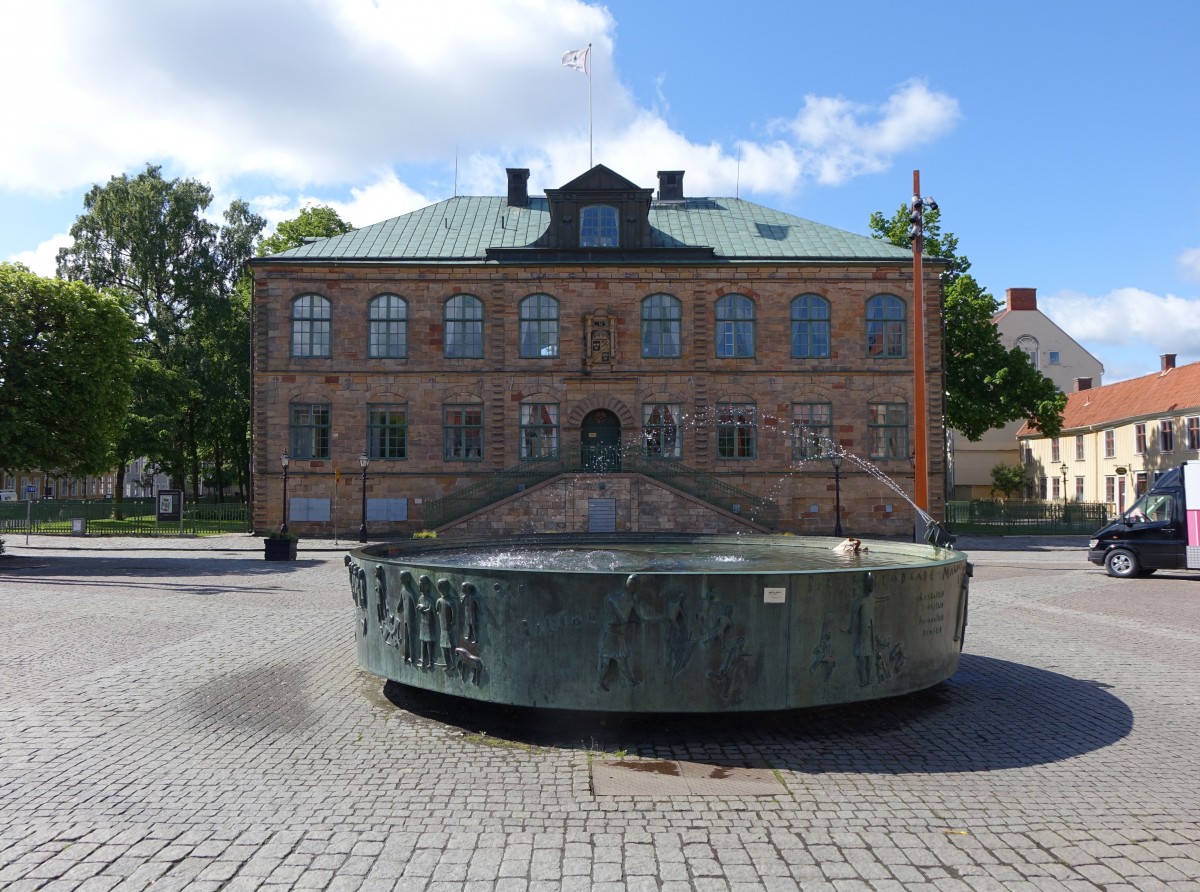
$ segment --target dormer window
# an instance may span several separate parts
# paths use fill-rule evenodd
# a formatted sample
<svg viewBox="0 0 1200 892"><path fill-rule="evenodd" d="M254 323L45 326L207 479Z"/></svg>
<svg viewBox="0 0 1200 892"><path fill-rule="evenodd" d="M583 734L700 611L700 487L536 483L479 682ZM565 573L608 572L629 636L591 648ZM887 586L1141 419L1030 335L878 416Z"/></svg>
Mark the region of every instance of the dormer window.
<svg viewBox="0 0 1200 892"><path fill-rule="evenodd" d="M580 216L580 227L579 244L580 248L597 247L619 247L619 231L618 212L615 207L606 205L590 205L582 208Z"/></svg>

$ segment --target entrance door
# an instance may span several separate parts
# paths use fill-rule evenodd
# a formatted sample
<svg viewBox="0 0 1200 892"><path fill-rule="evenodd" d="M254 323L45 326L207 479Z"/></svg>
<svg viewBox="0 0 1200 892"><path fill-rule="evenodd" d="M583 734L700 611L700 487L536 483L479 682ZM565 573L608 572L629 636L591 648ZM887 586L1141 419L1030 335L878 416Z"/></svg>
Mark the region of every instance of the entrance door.
<svg viewBox="0 0 1200 892"><path fill-rule="evenodd" d="M597 473L616 472L621 470L621 430L620 421L614 413L605 409L599 409L587 414L581 425L581 464L584 471Z"/></svg>

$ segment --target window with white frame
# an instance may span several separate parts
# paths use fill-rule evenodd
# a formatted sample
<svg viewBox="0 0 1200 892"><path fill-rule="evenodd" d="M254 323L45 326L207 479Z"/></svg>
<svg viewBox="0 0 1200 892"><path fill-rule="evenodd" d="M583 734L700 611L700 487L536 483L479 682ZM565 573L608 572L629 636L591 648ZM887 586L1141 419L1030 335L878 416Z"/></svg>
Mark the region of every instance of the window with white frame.
<svg viewBox="0 0 1200 892"><path fill-rule="evenodd" d="M1056 437L1051 439L1051 461L1057 463L1061 461L1061 454L1060 439Z"/></svg>
<svg viewBox="0 0 1200 892"><path fill-rule="evenodd" d="M1016 339L1015 346L1028 356L1031 363L1035 369L1040 369L1040 359L1039 344L1036 338L1030 335L1024 335Z"/></svg>
<svg viewBox="0 0 1200 892"><path fill-rule="evenodd" d="M1103 431L1104 445L1104 458L1115 458L1115 431L1111 429Z"/></svg>
<svg viewBox="0 0 1200 892"><path fill-rule="evenodd" d="M1075 493L1074 500L1077 502L1084 502L1085 484L1085 478L1081 476L1075 476Z"/></svg>
<svg viewBox="0 0 1200 892"><path fill-rule="evenodd" d="M1194 416L1186 419L1186 447L1189 451L1196 450L1200 450L1200 416Z"/></svg>
<svg viewBox="0 0 1200 892"><path fill-rule="evenodd" d="M1173 419L1161 419L1159 426L1159 451L1163 453L1170 453L1174 451L1174 423Z"/></svg>
<svg viewBox="0 0 1200 892"><path fill-rule="evenodd" d="M1135 454L1145 454L1147 451L1146 423L1137 423L1134 427L1134 440L1135 438L1134 450Z"/></svg>
<svg viewBox="0 0 1200 892"><path fill-rule="evenodd" d="M1077 434L1075 437L1075 461L1085 461L1085 440L1083 434Z"/></svg>

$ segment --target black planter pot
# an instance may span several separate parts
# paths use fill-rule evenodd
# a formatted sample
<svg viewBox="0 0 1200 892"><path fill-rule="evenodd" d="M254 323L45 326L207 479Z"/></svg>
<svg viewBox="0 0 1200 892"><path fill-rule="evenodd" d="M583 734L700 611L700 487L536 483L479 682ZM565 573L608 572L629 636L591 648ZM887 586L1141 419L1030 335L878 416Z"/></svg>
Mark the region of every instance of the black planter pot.
<svg viewBox="0 0 1200 892"><path fill-rule="evenodd" d="M298 538L264 538L264 559L270 561L287 561L296 560L297 556Z"/></svg>

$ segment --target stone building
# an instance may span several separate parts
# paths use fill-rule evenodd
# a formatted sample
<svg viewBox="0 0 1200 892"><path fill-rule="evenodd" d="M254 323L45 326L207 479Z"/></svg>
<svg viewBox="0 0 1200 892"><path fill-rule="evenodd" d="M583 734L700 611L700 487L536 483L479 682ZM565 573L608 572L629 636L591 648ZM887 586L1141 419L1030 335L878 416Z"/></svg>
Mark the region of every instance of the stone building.
<svg viewBox="0 0 1200 892"><path fill-rule="evenodd" d="M441 535L672 529L705 532L776 529L811 534L832 534L838 495L847 534L906 535L913 531L914 513L904 498L852 458L845 459L835 489L831 447L864 459L911 494L914 412L928 412L931 513L940 518L945 469L937 263L925 264L928 392L914 400L911 252L733 198L687 197L681 171L660 171L658 195L599 165L562 187L531 196L525 169L509 169L507 196L455 197L403 216L255 261L253 382L254 520L257 530L281 525L286 451L288 529L302 534L353 535L365 514L371 538L437 528Z"/></svg>

